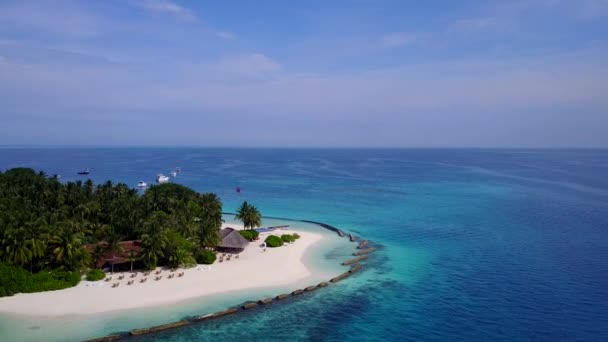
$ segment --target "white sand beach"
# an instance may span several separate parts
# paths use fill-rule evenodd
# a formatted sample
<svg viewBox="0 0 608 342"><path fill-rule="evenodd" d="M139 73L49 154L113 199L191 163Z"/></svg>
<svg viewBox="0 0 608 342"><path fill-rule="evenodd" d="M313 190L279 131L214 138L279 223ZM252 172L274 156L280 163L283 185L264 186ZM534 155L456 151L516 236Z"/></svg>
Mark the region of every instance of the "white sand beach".
<svg viewBox="0 0 608 342"><path fill-rule="evenodd" d="M141 270L135 278L130 278L129 273L125 273L125 277L117 288L112 288L111 284L117 282L118 272L113 275L113 281L107 282L103 281L95 282L83 281L75 287L62 290L18 295L0 298L0 312L19 315L57 317L64 316L90 314L174 303L190 299L238 290L286 285L296 282L310 275L311 271L303 261L304 254L312 246L324 238L321 234L289 229L283 233L297 232L301 237L295 243L276 248L269 248L265 251L259 246L269 233L261 233L259 242L253 242L236 258L221 263L217 261L212 265L199 265L193 268L180 270L174 273L185 272L184 276L166 279L171 272L167 270L162 270L163 279L154 281L155 274L149 275L146 283L139 282L143 277ZM134 285L127 285L128 280L135 280ZM238 225L230 224L230 227L241 229Z"/></svg>

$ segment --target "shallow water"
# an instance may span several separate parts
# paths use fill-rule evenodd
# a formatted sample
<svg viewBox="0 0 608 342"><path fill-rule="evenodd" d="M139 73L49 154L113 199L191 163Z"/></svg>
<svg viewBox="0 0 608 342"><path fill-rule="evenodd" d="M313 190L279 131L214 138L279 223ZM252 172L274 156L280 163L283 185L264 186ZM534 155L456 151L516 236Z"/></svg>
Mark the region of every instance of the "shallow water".
<svg viewBox="0 0 608 342"><path fill-rule="evenodd" d="M299 218L323 222L371 239L382 247L366 265L365 271L344 282L298 299L252 312L147 337L146 340L171 341L252 339L257 340L463 340L470 341L529 340L608 341L608 177L608 150L411 150L169 149L119 149L0 149L0 169L27 166L63 175L63 180L78 179L74 172L89 166L92 179L98 182L111 179L135 186L140 179L151 183L156 174L180 166L183 172L176 181L202 191L218 192L227 211L233 211L242 200L252 201L267 216ZM248 299L245 294L206 303L191 302L123 316L100 315L90 324L36 322L38 326L49 326L42 336L60 337L69 328L109 333L172 320L202 307L213 308ZM11 340L18 324L11 324L13 319L0 318L0 340ZM328 254L312 262L323 263Z"/></svg>

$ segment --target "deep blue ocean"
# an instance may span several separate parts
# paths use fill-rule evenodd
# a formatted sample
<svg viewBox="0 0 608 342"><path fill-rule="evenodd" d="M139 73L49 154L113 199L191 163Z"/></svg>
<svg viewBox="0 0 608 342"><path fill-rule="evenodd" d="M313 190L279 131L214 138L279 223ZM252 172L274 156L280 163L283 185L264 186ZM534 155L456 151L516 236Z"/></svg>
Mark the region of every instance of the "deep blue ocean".
<svg viewBox="0 0 608 342"><path fill-rule="evenodd" d="M366 263L364 271L342 283L288 303L144 338L148 341L259 341L364 341L368 340L457 341L608 341L608 150L362 149L218 149L189 148L0 148L0 169L24 166L63 176L61 180L77 180L77 170L90 167L93 181L117 180L135 187L138 181L153 182L156 175L181 166L182 173L175 181L200 191L217 193L223 200L225 211L231 212L245 199L255 204L265 215L325 222L373 241L381 249Z"/></svg>

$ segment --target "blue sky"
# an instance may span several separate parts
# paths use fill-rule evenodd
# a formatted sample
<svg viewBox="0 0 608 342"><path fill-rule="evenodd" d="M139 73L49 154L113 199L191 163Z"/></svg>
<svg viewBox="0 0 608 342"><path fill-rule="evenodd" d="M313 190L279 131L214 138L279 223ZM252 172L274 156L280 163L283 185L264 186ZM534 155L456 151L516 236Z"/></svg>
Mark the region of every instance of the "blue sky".
<svg viewBox="0 0 608 342"><path fill-rule="evenodd" d="M434 147L608 147L608 0L415 1L363 0L309 1L200 1L151 0L65 1L1 1L0 9L0 145L98 145L305 146Z"/></svg>

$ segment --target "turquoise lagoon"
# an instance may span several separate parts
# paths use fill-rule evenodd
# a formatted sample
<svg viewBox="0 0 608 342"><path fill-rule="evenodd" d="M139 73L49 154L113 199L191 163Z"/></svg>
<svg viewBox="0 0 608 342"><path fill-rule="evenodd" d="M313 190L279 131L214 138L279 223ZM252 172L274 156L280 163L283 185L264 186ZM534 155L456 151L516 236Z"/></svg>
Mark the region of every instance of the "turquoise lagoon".
<svg viewBox="0 0 608 342"><path fill-rule="evenodd" d="M307 250L303 260L310 270L312 274L289 285L250 289L197 298L165 305L79 316L52 317L54 318L0 315L0 335L3 341L77 341L99 337L115 333L123 333L133 329L149 327L177 321L187 317L215 312L239 305L247 301L263 299L318 284L346 271L349 267L341 266L342 261L353 258L352 254L357 245L346 238L341 238L335 233L315 224L279 219L264 219L265 226L275 226L289 224L291 229L314 232L322 235L323 239ZM235 223L233 215L223 215L226 224ZM269 269L268 272L281 271Z"/></svg>
<svg viewBox="0 0 608 342"><path fill-rule="evenodd" d="M120 181L134 186L141 180L151 183L156 175L179 166L183 171L176 181L200 191L216 192L222 199L226 212L232 212L244 200L252 201L267 216L305 219L327 223L371 240L380 247L360 273L343 282L292 301L139 339L149 341L230 341L246 339L252 341L384 341L403 340L426 341L607 341L608 333L608 150L464 149L224 149L176 148L6 148L0 150L0 169L25 166L61 174L64 180L80 180L75 171L88 167L95 182ZM287 289L262 289L143 310L53 320L0 317L0 341L48 338L67 340L99 335L177 320L188 315L209 312ZM326 246L308 256L317 269L332 272L343 257L353 251Z"/></svg>

